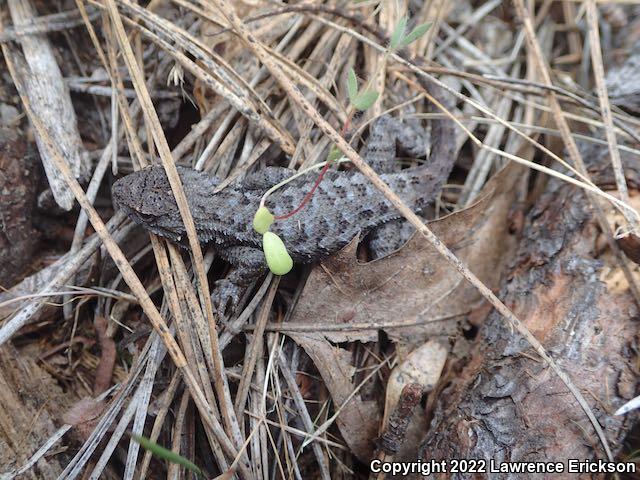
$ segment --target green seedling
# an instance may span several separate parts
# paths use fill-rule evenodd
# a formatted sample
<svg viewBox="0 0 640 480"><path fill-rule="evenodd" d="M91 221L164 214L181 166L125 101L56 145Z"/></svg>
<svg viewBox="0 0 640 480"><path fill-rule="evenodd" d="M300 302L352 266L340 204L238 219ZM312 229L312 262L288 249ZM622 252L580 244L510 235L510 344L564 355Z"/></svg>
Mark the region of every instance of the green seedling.
<svg viewBox="0 0 640 480"><path fill-rule="evenodd" d="M204 475L201 469L196 465L184 457L172 451L161 446L147 438L136 434L132 434L131 437L145 449L151 452L154 456L168 461L172 463L180 465L193 472L200 478L204 478Z"/></svg>
<svg viewBox="0 0 640 480"><path fill-rule="evenodd" d="M352 68L348 70L347 79L347 92L351 104L356 110L364 111L368 109L375 103L379 96L379 93L372 89L368 88L360 92L359 90L357 78L354 70Z"/></svg>
<svg viewBox="0 0 640 480"><path fill-rule="evenodd" d="M402 16L398 21L390 38L389 48L392 50L396 50L401 47L404 39L408 20L407 16Z"/></svg>
<svg viewBox="0 0 640 480"><path fill-rule="evenodd" d="M431 22L427 22L416 26L409 34L405 36L401 43L402 47L404 47L412 43L417 40L421 37L431 28L432 24Z"/></svg>
<svg viewBox="0 0 640 480"><path fill-rule="evenodd" d="M374 90L366 90L359 93L352 101L353 106L358 110L364 111L372 107L374 103L375 103L379 96L378 92Z"/></svg>
<svg viewBox="0 0 640 480"><path fill-rule="evenodd" d="M422 37L430 28L432 24L431 22L420 24L415 27L407 34L406 29L408 22L408 17L404 16L399 19L390 38L389 46L389 50L394 51L407 46Z"/></svg>

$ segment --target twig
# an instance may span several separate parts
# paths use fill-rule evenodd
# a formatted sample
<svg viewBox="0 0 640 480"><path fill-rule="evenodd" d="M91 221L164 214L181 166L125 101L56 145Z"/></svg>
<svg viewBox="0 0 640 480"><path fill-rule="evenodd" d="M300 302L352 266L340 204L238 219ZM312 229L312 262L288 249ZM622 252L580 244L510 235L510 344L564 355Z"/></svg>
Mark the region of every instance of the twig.
<svg viewBox="0 0 640 480"><path fill-rule="evenodd" d="M404 386L397 404L389 419L388 424L384 432L380 436L376 458L382 462L391 462L400 449L405 440L406 432L415 409L422 397L423 391L423 386L418 383L412 383ZM369 479L378 479L382 480L386 477L385 473L381 472L376 475L372 473Z"/></svg>
<svg viewBox="0 0 640 480"><path fill-rule="evenodd" d="M373 330L383 330L407 328L449 320L470 314L468 310L462 312L436 317L404 322L373 322L359 323L337 324L327 324L319 323L311 324L284 322L285 323L267 323L265 326L265 331L276 332L288 332L292 333L299 332L319 332ZM252 325L243 328L247 331L253 331L256 327Z"/></svg>
<svg viewBox="0 0 640 480"><path fill-rule="evenodd" d="M254 330L250 345L248 347L248 356L246 354L240 383L237 391L235 404L236 414L239 418L244 409L258 355L262 350L262 345L264 341L264 331L278 286L280 277L275 277L272 281L267 294L263 301L262 308L259 314L256 323L256 329ZM274 277L270 273L269 277Z"/></svg>
<svg viewBox="0 0 640 480"><path fill-rule="evenodd" d="M20 36L21 53L12 45L5 43L1 44L4 59L20 95L29 99L32 110L36 112L48 135L55 139L75 177L83 179L87 176L88 166L83 156L83 148L71 99L49 39L45 35ZM74 202L73 196L62 180L38 132L34 132L43 166L56 203L65 210L70 210ZM14 24L19 27L33 17L35 12L30 0L8 0L8 4ZM5 26L0 23L0 35Z"/></svg>
<svg viewBox="0 0 640 480"><path fill-rule="evenodd" d="M614 130L613 119L604 77L604 71L599 32L596 5L594 0L588 0L586 3L587 19L589 26L589 39L590 49L595 81L600 102L600 106L603 119L605 126L605 132L609 148L610 156L616 182L617 188L621 198L624 202L629 203L629 194L621 161L617 143L616 135ZM637 232L640 227L640 223L636 217L630 214L624 209L623 213L626 219Z"/></svg>
<svg viewBox="0 0 640 480"><path fill-rule="evenodd" d="M29 22L23 24L18 27L6 28L0 35L0 43L18 40L23 36L42 34L64 30L80 26L84 23L84 19L79 16L79 12L75 10L47 15L32 18ZM91 21L95 20L100 16L99 11L92 9L88 14L87 18Z"/></svg>

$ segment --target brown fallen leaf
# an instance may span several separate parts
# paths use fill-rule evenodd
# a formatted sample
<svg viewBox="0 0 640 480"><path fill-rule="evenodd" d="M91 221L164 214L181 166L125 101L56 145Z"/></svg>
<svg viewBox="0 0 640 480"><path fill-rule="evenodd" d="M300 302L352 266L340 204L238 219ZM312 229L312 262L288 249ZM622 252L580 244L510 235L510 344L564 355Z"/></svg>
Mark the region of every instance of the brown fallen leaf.
<svg viewBox="0 0 640 480"><path fill-rule="evenodd" d="M288 326L293 329L287 332L311 357L322 376L336 404L342 406L355 389L354 374L356 367L351 363L352 355L334 344L345 342L370 342L378 340L378 330L383 330L394 342L400 358L434 336L447 339L459 331L457 318L463 317L481 298L475 289L463 282L455 270L419 235L414 235L400 250L384 258L366 263L359 262L356 257L357 240L312 271ZM515 164L504 168L486 185L477 202L470 207L430 223L432 230L490 288L496 289L503 270L515 247L515 237L509 233L509 212L516 200L515 187L524 170ZM381 417L380 405L373 401L363 401L357 393L350 399L336 420L344 439L355 454L363 461L370 460ZM311 324L325 327L315 331L295 332L295 324Z"/></svg>
<svg viewBox="0 0 640 480"><path fill-rule="evenodd" d="M463 316L481 298L475 289L460 282L461 278L420 235L414 235L403 247L389 256L367 263L359 262L356 257L357 242L353 242L312 271L291 320L292 324L310 322L326 325L327 330L310 334L335 343L353 341L377 341L377 330L371 328L336 330L331 327L353 324L378 325L397 343L419 345L434 334L441 335L452 330L442 330L446 324L455 328L456 322L429 322L429 319L455 315ZM521 167L510 165L498 173L484 188L479 200L471 206L430 223L430 227L439 238L491 288L497 287L502 268L515 244L514 238L508 232L507 215L515 200L514 185L522 173Z"/></svg>
<svg viewBox="0 0 640 480"><path fill-rule="evenodd" d="M103 316L96 316L94 323L101 349L101 356L95 373L94 386L94 395L97 396L108 389L111 383L117 355L115 342L107 333L108 322Z"/></svg>
<svg viewBox="0 0 640 480"><path fill-rule="evenodd" d="M322 376L324 382L331 395L336 408L341 408L341 412L335 420L343 437L353 452L364 462L370 460L374 446L373 441L378 435L379 421L381 417L380 407L376 401L370 400L364 400L357 394L350 399L350 395L357 386L353 382L356 371L356 367L352 363L352 353L345 349L335 346L323 339L305 336L295 336L295 341L301 345L312 360Z"/></svg>

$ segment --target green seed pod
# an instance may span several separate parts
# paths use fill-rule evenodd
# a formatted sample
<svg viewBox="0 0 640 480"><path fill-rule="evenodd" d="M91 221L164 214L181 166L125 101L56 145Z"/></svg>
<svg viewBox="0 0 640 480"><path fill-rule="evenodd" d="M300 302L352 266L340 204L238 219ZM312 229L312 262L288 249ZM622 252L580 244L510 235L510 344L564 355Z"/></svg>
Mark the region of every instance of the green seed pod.
<svg viewBox="0 0 640 480"><path fill-rule="evenodd" d="M293 261L288 253L284 244L280 237L274 233L268 231L263 234L263 249L266 261L270 271L276 275L284 275L293 269Z"/></svg>
<svg viewBox="0 0 640 480"><path fill-rule="evenodd" d="M272 213L266 207L262 206L256 212L254 216L253 222L253 226L254 230L261 234L267 232L271 225L274 221L274 217Z"/></svg>

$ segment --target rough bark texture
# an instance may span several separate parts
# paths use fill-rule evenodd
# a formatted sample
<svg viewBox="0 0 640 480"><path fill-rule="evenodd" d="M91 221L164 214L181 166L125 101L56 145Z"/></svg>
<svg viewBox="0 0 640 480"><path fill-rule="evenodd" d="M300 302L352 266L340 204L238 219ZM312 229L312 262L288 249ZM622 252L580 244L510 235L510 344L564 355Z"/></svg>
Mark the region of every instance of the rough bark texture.
<svg viewBox="0 0 640 480"><path fill-rule="evenodd" d="M7 288L12 287L18 277L24 273L24 268L32 259L32 254L35 244L36 236L32 227L32 211L35 205L35 192L37 181L34 163L27 154L27 145L15 135L4 129L0 129L0 286Z"/></svg>
<svg viewBox="0 0 640 480"><path fill-rule="evenodd" d="M598 233L585 196L574 188L552 181L528 218L516 263L501 292L501 297L542 343L550 354L569 375L589 403L615 451L619 451L622 440L638 416L613 417L613 411L636 393L636 355L638 310L629 294L610 287L604 280L604 273L617 268L611 256L597 260L595 249ZM493 312L482 328L472 360L459 377L441 396L431 427L420 449L420 457L425 460L461 458L506 461L559 461L566 464L568 458L589 459L604 458L604 453L592 427L582 410L564 385L523 339L508 327L503 319ZM552 478L576 478L575 474L566 473ZM518 478L505 475L491 478Z"/></svg>
<svg viewBox="0 0 640 480"><path fill-rule="evenodd" d="M67 397L53 379L37 365L36 360L22 356L8 343L0 349L0 474L24 464L36 451L57 429L53 419L58 418L68 402ZM51 450L48 455L38 461L34 467L18 478L25 479L55 479L62 471L62 466L69 458L65 455L51 455Z"/></svg>

